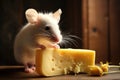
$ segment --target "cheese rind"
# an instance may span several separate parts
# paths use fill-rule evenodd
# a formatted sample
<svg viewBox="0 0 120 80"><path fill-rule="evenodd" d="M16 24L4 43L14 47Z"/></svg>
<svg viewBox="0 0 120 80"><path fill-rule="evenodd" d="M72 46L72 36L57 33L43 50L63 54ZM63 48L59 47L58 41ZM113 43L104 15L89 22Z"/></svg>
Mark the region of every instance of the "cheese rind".
<svg viewBox="0 0 120 80"><path fill-rule="evenodd" d="M39 75L48 76L52 76L65 74L69 74L70 72L77 73L83 72L87 73L89 69L88 70L88 66L96 65L95 64L95 51L93 50L77 49L58 49L49 48L42 50L38 49L36 52L36 69L37 73L41 74Z"/></svg>

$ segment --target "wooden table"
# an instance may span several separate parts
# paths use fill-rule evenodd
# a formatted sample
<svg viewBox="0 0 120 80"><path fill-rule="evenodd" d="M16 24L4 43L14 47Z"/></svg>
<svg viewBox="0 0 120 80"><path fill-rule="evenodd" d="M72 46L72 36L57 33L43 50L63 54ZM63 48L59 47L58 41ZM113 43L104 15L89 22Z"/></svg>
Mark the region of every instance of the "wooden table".
<svg viewBox="0 0 120 80"><path fill-rule="evenodd" d="M44 77L40 76L36 73L25 73L24 71L24 67L22 66L0 66L0 80L120 80L120 73L117 73L105 75L101 77L95 76L90 76L86 74L82 74L72 75L64 75L60 76L48 77Z"/></svg>

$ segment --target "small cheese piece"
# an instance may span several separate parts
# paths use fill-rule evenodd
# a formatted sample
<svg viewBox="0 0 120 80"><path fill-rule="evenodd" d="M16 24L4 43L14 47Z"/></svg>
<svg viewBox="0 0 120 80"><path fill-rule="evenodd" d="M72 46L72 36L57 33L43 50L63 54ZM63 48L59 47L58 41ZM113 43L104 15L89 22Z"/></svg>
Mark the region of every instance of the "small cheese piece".
<svg viewBox="0 0 120 80"><path fill-rule="evenodd" d="M58 44L54 42L49 38L43 37L38 35L38 37L37 35L35 40L38 45L38 47L49 48L59 48ZM42 46L39 46L40 45Z"/></svg>
<svg viewBox="0 0 120 80"><path fill-rule="evenodd" d="M109 63L108 62L105 64L104 65L101 61L100 63L101 65L100 66L103 71L104 72L108 72L109 67Z"/></svg>
<svg viewBox="0 0 120 80"><path fill-rule="evenodd" d="M48 48L51 43L52 45L52 43L49 38L43 37L39 36L41 37L37 36L39 37L36 37L36 43L40 45L43 45Z"/></svg>
<svg viewBox="0 0 120 80"><path fill-rule="evenodd" d="M36 52L36 69L37 73L41 74L39 75L47 76L51 76L60 75L67 74L71 73L71 72L76 74L77 73L83 72L87 73L89 71L89 67L87 66L91 66L95 65L95 51L93 50L77 49L58 49L48 48L44 50L42 50L38 49Z"/></svg>
<svg viewBox="0 0 120 80"><path fill-rule="evenodd" d="M89 66L89 69L88 74L92 76L102 76L103 75L103 71L102 68L98 67L100 66L95 65L93 66Z"/></svg>
<svg viewBox="0 0 120 80"><path fill-rule="evenodd" d="M89 66L89 69L88 74L94 76L101 76L108 73L108 69L109 65L108 63L104 64L101 62L99 63L102 65L99 66L95 65L93 66Z"/></svg>

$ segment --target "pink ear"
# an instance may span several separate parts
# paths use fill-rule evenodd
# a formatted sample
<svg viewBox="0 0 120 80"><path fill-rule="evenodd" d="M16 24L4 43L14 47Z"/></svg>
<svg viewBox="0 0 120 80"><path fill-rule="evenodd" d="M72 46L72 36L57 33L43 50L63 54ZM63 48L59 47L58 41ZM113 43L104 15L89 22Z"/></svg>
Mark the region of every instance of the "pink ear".
<svg viewBox="0 0 120 80"><path fill-rule="evenodd" d="M61 9L58 9L57 11L53 13L53 16L59 23L60 17L62 13Z"/></svg>
<svg viewBox="0 0 120 80"><path fill-rule="evenodd" d="M34 24L38 22L38 12L34 9L27 9L25 13L27 19L29 23L30 23Z"/></svg>

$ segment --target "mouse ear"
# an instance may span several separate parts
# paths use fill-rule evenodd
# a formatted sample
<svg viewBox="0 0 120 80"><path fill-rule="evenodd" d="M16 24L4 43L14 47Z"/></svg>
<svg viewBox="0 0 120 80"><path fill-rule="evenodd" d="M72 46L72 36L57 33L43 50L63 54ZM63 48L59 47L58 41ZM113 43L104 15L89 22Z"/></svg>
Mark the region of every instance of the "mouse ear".
<svg viewBox="0 0 120 80"><path fill-rule="evenodd" d="M34 24L38 22L38 12L34 9L27 9L25 13L27 19L29 23L30 23Z"/></svg>
<svg viewBox="0 0 120 80"><path fill-rule="evenodd" d="M61 14L62 14L62 10L60 9L57 10L57 11L53 13L53 17L59 22Z"/></svg>

